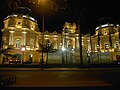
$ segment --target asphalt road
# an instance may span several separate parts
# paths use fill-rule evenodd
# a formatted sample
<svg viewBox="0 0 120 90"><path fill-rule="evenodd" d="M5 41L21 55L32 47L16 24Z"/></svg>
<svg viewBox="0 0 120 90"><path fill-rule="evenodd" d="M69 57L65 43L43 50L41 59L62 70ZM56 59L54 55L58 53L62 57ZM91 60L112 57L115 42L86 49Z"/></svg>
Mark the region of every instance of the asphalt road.
<svg viewBox="0 0 120 90"><path fill-rule="evenodd" d="M112 74L117 75L113 77L119 76L118 75L120 71L120 69L119 68L115 69L110 68L104 69L106 68L50 68L42 70L39 68L4 68L0 69L0 74L12 74L16 75L16 83L6 86L9 87L78 87L85 86L83 87L92 86L111 86L115 85L108 79L111 79Z"/></svg>

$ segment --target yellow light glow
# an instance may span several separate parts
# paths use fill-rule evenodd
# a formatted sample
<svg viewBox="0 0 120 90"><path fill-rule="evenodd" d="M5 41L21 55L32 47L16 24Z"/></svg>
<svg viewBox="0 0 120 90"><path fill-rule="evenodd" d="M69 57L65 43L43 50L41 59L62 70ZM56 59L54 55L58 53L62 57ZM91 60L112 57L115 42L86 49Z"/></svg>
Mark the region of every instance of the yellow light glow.
<svg viewBox="0 0 120 90"><path fill-rule="evenodd" d="M65 51L66 50L63 46L62 49L62 51Z"/></svg>
<svg viewBox="0 0 120 90"><path fill-rule="evenodd" d="M33 30L35 29L31 27L31 30Z"/></svg>
<svg viewBox="0 0 120 90"><path fill-rule="evenodd" d="M22 33L24 33L24 34L28 32L23 31Z"/></svg>
<svg viewBox="0 0 120 90"><path fill-rule="evenodd" d="M43 3L45 3L45 0L38 0L38 4Z"/></svg>
<svg viewBox="0 0 120 90"><path fill-rule="evenodd" d="M8 27L8 29L15 29L15 27Z"/></svg>
<svg viewBox="0 0 120 90"><path fill-rule="evenodd" d="M16 31L10 31L8 32L14 33Z"/></svg>
<svg viewBox="0 0 120 90"><path fill-rule="evenodd" d="M22 26L20 25L16 25L16 28L22 28Z"/></svg>
<svg viewBox="0 0 120 90"><path fill-rule="evenodd" d="M22 51L25 51L25 47L22 47Z"/></svg>

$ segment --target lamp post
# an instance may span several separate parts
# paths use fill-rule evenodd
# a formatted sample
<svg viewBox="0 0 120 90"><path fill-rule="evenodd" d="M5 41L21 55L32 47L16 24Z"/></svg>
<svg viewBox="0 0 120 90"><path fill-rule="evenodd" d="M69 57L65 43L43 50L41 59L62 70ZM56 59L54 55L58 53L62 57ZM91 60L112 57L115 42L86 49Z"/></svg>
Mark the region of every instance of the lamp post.
<svg viewBox="0 0 120 90"><path fill-rule="evenodd" d="M43 45L44 42L44 4L45 4L46 0L30 0L29 3L38 4L38 5L41 4L42 7L42 45ZM41 68L43 66L43 63L44 63L44 53L43 53L43 48L42 48L42 60L40 59ZM42 46L43 47L43 46Z"/></svg>
<svg viewBox="0 0 120 90"><path fill-rule="evenodd" d="M65 47L66 57L66 65L68 63L67 58L67 34L66 36L67 32L67 29L69 28L65 27L66 28L62 30L64 30L65 38L65 43L64 41L65 45L64 43Z"/></svg>
<svg viewBox="0 0 120 90"><path fill-rule="evenodd" d="M45 6L50 6L50 8L52 4L55 8L51 8L54 9L58 9L56 10L63 9L64 10L67 6L66 0L64 0L66 1L62 0L59 2L63 1L62 2L64 1L65 3L66 4L61 6L63 7L57 5L56 3L50 0L35 0L31 1L33 0L30 0L29 3L33 2L31 3L36 4L36 1L37 1L37 4L41 4L42 6L42 46L44 42L44 15L45 17L44 13L45 15L44 11L45 13L45 8L44 3L45 5L48 1L50 3ZM43 66L44 60L43 55L44 57L43 51L43 47L42 50L42 60L40 60L41 62L41 68Z"/></svg>
<svg viewBox="0 0 120 90"><path fill-rule="evenodd" d="M44 44L44 4L45 0L38 0L38 5L41 1L42 7L42 54L41 67L43 67L44 59L43 44Z"/></svg>
<svg viewBox="0 0 120 90"><path fill-rule="evenodd" d="M80 27L80 22L78 22L78 27L79 39L79 44L80 56L80 64L83 65L83 61L82 52L82 37Z"/></svg>
<svg viewBox="0 0 120 90"><path fill-rule="evenodd" d="M100 60L99 54L100 50L100 46L98 45L97 44L97 49L98 53L97 51L98 59L98 64Z"/></svg>

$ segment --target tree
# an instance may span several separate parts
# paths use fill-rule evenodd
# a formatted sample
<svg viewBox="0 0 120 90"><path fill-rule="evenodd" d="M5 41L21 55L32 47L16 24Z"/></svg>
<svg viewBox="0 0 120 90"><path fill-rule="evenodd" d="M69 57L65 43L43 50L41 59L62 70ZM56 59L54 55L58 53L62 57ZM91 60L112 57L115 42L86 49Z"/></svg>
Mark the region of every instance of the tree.
<svg viewBox="0 0 120 90"><path fill-rule="evenodd" d="M113 31L113 29L111 27L109 30L109 42L112 49L112 42L111 31Z"/></svg>
<svg viewBox="0 0 120 90"><path fill-rule="evenodd" d="M98 30L98 44L99 46L97 47L100 47L100 35Z"/></svg>
<svg viewBox="0 0 120 90"><path fill-rule="evenodd" d="M14 48L10 48L4 49L3 48L2 44L0 50L0 55L4 55L1 57L3 58L2 61L3 59L2 63L4 64L5 59L4 56L11 57L13 56L11 54L7 54L8 51Z"/></svg>
<svg viewBox="0 0 120 90"><path fill-rule="evenodd" d="M43 53L46 53L47 55L46 64L47 66L48 60L48 53L52 53L58 51L52 47L54 47L54 42L52 43L51 44L49 40L46 40L44 44L39 43L39 47L42 49L38 51L41 52L42 52L43 49ZM40 63L43 64L45 62Z"/></svg>

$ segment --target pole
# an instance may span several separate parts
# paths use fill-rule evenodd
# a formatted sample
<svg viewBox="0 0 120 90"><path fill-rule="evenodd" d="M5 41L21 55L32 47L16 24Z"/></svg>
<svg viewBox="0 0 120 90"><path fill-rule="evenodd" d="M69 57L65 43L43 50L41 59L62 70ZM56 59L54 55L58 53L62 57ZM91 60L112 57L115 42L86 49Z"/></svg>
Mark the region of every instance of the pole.
<svg viewBox="0 0 120 90"><path fill-rule="evenodd" d="M42 56L41 67L43 67L44 60L43 56L44 57L43 47L44 41L44 3L42 3L42 10L43 8L42 17Z"/></svg>
<svg viewBox="0 0 120 90"><path fill-rule="evenodd" d="M23 57L22 64L24 61L24 50L23 53Z"/></svg>
<svg viewBox="0 0 120 90"><path fill-rule="evenodd" d="M62 48L61 48L62 54L62 64L64 64L64 53L63 48L62 50L63 46L63 41L62 41L64 37L65 36L61 34L61 38Z"/></svg>
<svg viewBox="0 0 120 90"><path fill-rule="evenodd" d="M90 55L90 64L93 60L93 56L92 58L93 53L92 44L91 33L89 29L89 31L90 43L91 52Z"/></svg>
<svg viewBox="0 0 120 90"><path fill-rule="evenodd" d="M62 50L62 64L64 64L64 55Z"/></svg>
<svg viewBox="0 0 120 90"><path fill-rule="evenodd" d="M78 28L79 38L79 42L80 50L79 48L80 52L80 64L83 65L83 61L82 54L82 46L81 42L82 44L81 32L80 28L80 24L78 22Z"/></svg>
<svg viewBox="0 0 120 90"><path fill-rule="evenodd" d="M66 60L66 65L67 63L67 41L66 37L67 29L66 27L64 32L65 34L65 48L66 58L65 56Z"/></svg>
<svg viewBox="0 0 120 90"><path fill-rule="evenodd" d="M97 51L98 59L98 64L99 62L99 46L98 49L98 53Z"/></svg>

